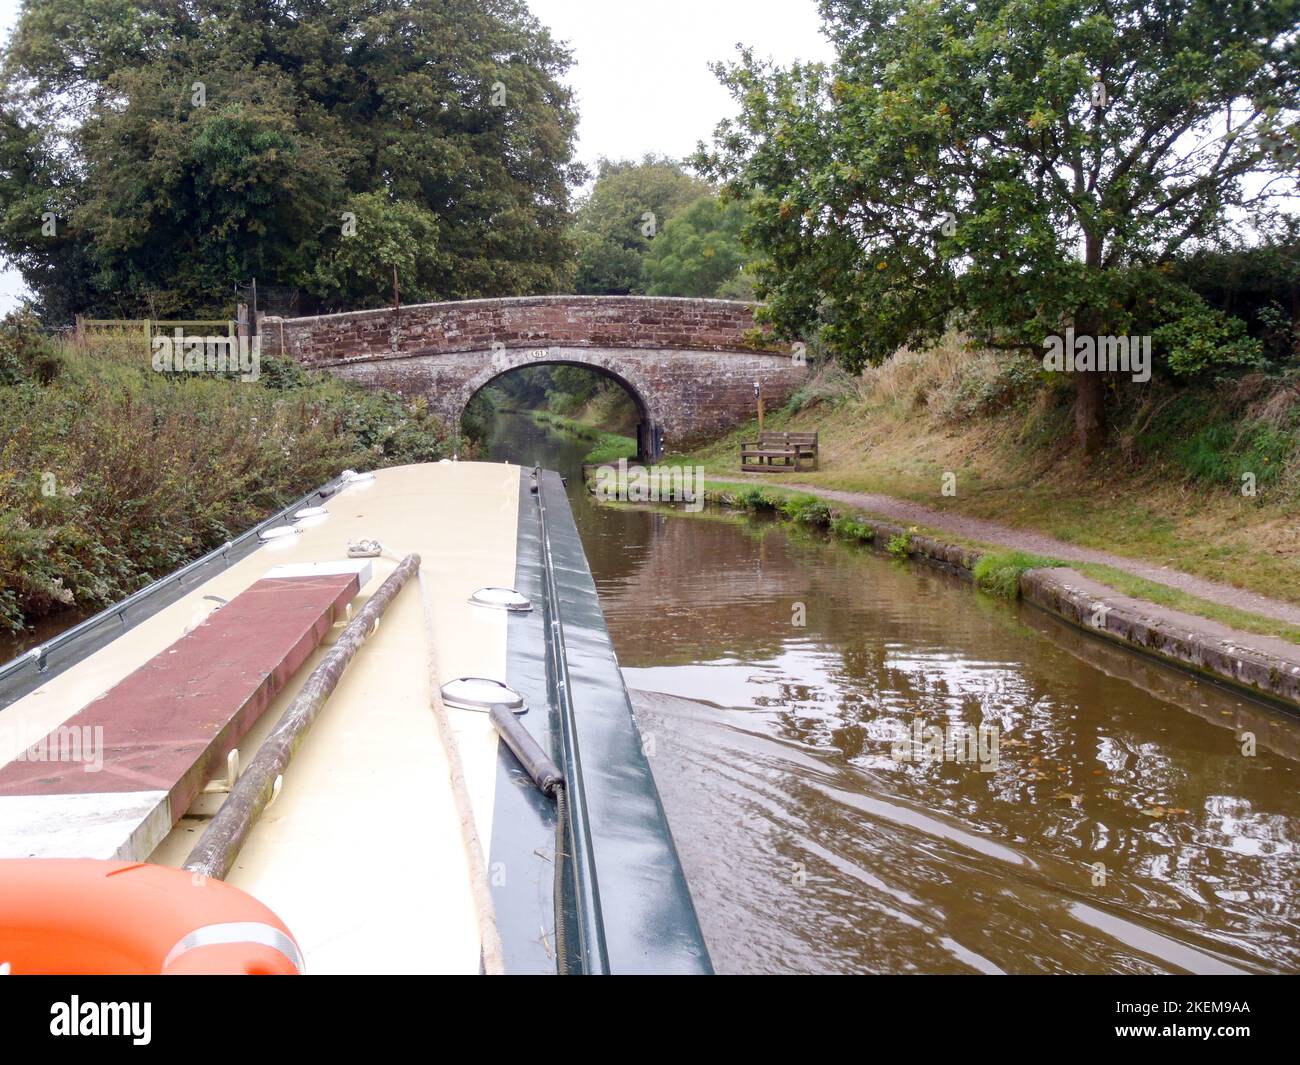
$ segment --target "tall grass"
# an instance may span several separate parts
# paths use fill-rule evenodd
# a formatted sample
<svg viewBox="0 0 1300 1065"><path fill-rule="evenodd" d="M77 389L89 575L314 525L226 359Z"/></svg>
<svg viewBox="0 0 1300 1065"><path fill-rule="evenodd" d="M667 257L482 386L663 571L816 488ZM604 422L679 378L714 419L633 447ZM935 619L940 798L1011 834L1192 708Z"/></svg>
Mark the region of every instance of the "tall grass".
<svg viewBox="0 0 1300 1065"><path fill-rule="evenodd" d="M1300 501L1300 374L1275 376L1253 374L1234 383L1223 383L1217 390L1187 389L1162 396L1153 414L1139 408L1132 416L1131 446L1139 451L1166 456L1194 480L1240 492L1247 474L1250 482L1281 500Z"/></svg>
<svg viewBox="0 0 1300 1065"><path fill-rule="evenodd" d="M21 631L33 620L63 609L96 611L226 541L342 470L439 459L448 451L446 433L423 404L305 374L294 365L263 358L263 377L253 384L199 374L172 376L153 372L140 341L104 339L84 346L41 338L30 323L11 316L0 329L0 630Z"/></svg>
<svg viewBox="0 0 1300 1065"><path fill-rule="evenodd" d="M1109 476L1171 471L1191 483L1239 493L1247 473L1261 501L1300 503L1300 370L1250 374L1239 379L1174 381L1158 376L1147 385L1134 385L1116 377L1110 399L1114 450L1109 460L1095 465ZM1030 355L974 350L954 333L932 348L920 351L903 349L880 365L864 370L858 388L857 408L866 420L886 413L903 422L923 418L942 426L972 426L979 422L999 432L1008 447L1022 454L1071 458L1070 390L1060 376L1048 377Z"/></svg>
<svg viewBox="0 0 1300 1065"><path fill-rule="evenodd" d="M861 387L862 401L874 407L883 406L902 416L911 416L923 411L942 421L952 423L994 413L1025 397L1039 382L1035 364L1021 355L973 349L960 334L948 334L936 346L923 350L902 349L880 365L864 370Z"/></svg>
<svg viewBox="0 0 1300 1065"><path fill-rule="evenodd" d="M1016 599L1020 594L1020 578L1029 569L1059 567L1065 564L1061 561L1021 551L990 551L980 556L972 571L976 584L981 588L1003 598Z"/></svg>

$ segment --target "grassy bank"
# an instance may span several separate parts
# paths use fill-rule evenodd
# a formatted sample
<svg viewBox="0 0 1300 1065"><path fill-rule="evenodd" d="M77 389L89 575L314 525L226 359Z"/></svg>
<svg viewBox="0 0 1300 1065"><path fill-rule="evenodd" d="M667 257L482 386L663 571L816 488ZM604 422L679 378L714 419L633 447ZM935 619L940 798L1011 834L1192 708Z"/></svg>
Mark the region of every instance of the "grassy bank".
<svg viewBox="0 0 1300 1065"><path fill-rule="evenodd" d="M621 458L631 458L636 456L636 442L634 438L610 432L576 418L569 418L546 411L533 411L529 414L537 423L569 434L583 440L592 442L592 446L582 460L587 463L612 463Z"/></svg>
<svg viewBox="0 0 1300 1065"><path fill-rule="evenodd" d="M784 410L771 415L766 427L819 431L822 467L816 472L772 475L764 484L795 481L822 488L886 494L956 514L969 515L1163 565L1295 603L1300 598L1300 373L1178 388L1153 382L1147 390L1130 391L1116 409L1112 445L1091 463L1080 462L1066 433L1068 396L1020 358L965 350L955 340L933 352L905 352L859 378L825 371ZM752 423L696 452L669 459L700 464L714 477L735 476L739 441L756 431ZM1254 496L1241 492L1247 473L1254 479Z"/></svg>
<svg viewBox="0 0 1300 1065"><path fill-rule="evenodd" d="M43 337L31 321L13 316L0 323L0 631L20 632L36 620L63 611L92 612L106 606L233 537L340 471L438 459L449 451L443 428L420 401L410 404L390 393L365 391L324 376L306 375L294 364L263 358L259 380L245 383L208 374L154 373L140 341L104 340L80 346Z"/></svg>

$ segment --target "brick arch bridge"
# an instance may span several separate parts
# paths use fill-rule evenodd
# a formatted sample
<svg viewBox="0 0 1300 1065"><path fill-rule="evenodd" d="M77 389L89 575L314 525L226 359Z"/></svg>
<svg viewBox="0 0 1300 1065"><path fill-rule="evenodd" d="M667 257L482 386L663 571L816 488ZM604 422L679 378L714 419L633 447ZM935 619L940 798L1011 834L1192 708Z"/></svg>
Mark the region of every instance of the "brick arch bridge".
<svg viewBox="0 0 1300 1065"><path fill-rule="evenodd" d="M618 381L634 400L643 420L637 435L641 458L655 458L665 445L685 448L755 416L754 382L759 381L768 410L782 405L805 380L807 370L786 345L753 340L753 304L720 300L611 296L539 296L438 303L292 319L262 319L262 354L288 354L307 369L325 369L339 377L412 396L427 396L432 410L455 426L473 395L501 374L530 365L567 364L587 366Z"/></svg>

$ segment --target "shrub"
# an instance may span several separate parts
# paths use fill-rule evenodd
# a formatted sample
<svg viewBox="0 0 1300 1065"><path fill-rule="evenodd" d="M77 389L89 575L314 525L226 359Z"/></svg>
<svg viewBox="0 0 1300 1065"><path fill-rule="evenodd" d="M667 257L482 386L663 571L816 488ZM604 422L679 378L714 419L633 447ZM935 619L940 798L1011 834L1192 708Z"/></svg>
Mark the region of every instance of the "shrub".
<svg viewBox="0 0 1300 1065"><path fill-rule="evenodd" d="M0 386L16 385L25 381L48 384L60 376L66 365L55 341L44 335L36 316L25 308L11 313L0 320Z"/></svg>
<svg viewBox="0 0 1300 1065"><path fill-rule="evenodd" d="M546 391L547 406L549 410L562 417L571 417L577 414L586 403L587 398L576 394L556 389Z"/></svg>
<svg viewBox="0 0 1300 1065"><path fill-rule="evenodd" d="M1263 344L1248 335L1245 323L1241 319L1225 314L1196 297L1191 297L1165 309L1169 318L1152 331L1152 342L1170 372L1178 376L1191 376L1227 367L1257 365L1263 358Z"/></svg>
<svg viewBox="0 0 1300 1065"><path fill-rule="evenodd" d="M831 519L829 506L810 495L803 494L784 497L778 502L777 507L784 518L797 523L821 527L829 526Z"/></svg>
<svg viewBox="0 0 1300 1065"><path fill-rule="evenodd" d="M153 373L142 347L90 341L84 348L43 339L63 370L45 385L38 372L0 386L0 628L19 632L35 618L71 607L83 612L101 609L236 535L341 471L439 459L447 453L445 430L423 401L368 390L277 363L254 384L190 374L175 376ZM11 318L0 324L0 335L10 339L25 327Z"/></svg>
<svg viewBox="0 0 1300 1065"><path fill-rule="evenodd" d="M891 537L887 545L888 553L897 558L906 558L910 556L912 540L912 534L909 530Z"/></svg>
<svg viewBox="0 0 1300 1065"><path fill-rule="evenodd" d="M1260 339L1264 356L1275 363L1284 364L1300 352L1300 319L1294 316L1294 296L1300 275L1300 231L1292 218L1261 242L1251 246L1203 248L1170 263L1169 278L1191 289L1210 306L1244 321L1250 334Z"/></svg>
<svg viewBox="0 0 1300 1065"><path fill-rule="evenodd" d="M799 510L795 520L799 523L821 528L828 528L832 521L831 512L827 504L820 501L814 501Z"/></svg>
<svg viewBox="0 0 1300 1065"><path fill-rule="evenodd" d="M841 515L833 520L831 524L831 531L839 538L859 543L869 543L874 541L875 531L873 527L848 515Z"/></svg>
<svg viewBox="0 0 1300 1065"><path fill-rule="evenodd" d="M745 509L757 511L770 511L776 508L776 502L760 487L753 486L739 490L733 497L734 504Z"/></svg>
<svg viewBox="0 0 1300 1065"><path fill-rule="evenodd" d="M294 359L265 355L260 355L259 362L260 383L267 388L283 390L292 390L308 387L311 383L311 376Z"/></svg>

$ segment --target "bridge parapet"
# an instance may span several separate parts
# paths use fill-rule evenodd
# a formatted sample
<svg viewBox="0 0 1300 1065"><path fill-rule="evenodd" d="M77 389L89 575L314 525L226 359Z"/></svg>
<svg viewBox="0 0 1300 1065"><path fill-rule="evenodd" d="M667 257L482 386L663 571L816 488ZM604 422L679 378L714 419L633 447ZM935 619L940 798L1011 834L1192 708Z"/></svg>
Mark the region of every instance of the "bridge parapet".
<svg viewBox="0 0 1300 1065"><path fill-rule="evenodd" d="M772 341L754 344L754 304L720 300L658 297L560 296L532 296L435 303L290 319L264 319L262 349L265 354L288 354L308 368L416 354L429 355L491 350L494 343L510 348L546 346L748 352L747 351L789 352L789 346Z"/></svg>

